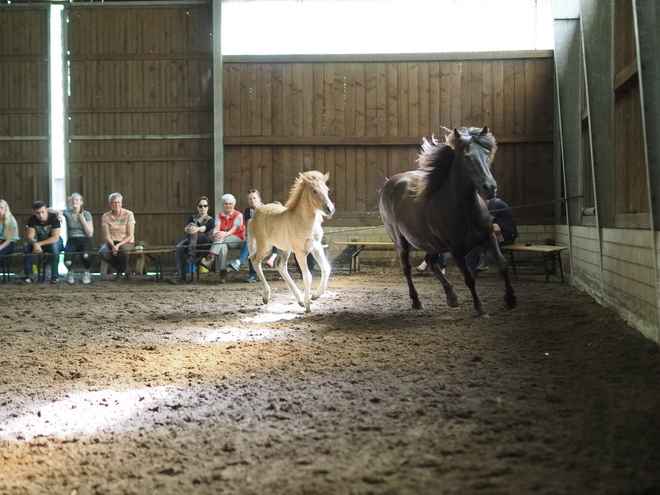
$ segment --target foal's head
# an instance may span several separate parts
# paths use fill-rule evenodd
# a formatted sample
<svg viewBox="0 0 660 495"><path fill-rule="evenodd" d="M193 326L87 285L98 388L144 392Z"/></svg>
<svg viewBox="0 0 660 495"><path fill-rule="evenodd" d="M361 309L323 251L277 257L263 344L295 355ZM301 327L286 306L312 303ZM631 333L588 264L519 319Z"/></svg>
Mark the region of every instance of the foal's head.
<svg viewBox="0 0 660 495"><path fill-rule="evenodd" d="M326 183L329 178L329 173L323 174L317 171L309 171L299 174L292 187L289 198L285 206L289 209L297 207L306 207L316 210L320 210L325 216L332 216L335 210L335 208L329 197L329 189Z"/></svg>

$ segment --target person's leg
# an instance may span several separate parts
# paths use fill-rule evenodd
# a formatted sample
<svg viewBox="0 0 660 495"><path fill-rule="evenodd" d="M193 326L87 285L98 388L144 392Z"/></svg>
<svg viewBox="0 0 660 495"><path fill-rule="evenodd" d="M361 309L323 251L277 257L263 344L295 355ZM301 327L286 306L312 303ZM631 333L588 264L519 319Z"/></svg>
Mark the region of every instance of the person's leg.
<svg viewBox="0 0 660 495"><path fill-rule="evenodd" d="M131 277L129 265L129 261L130 253L135 247L135 243L126 243L120 247L117 256L117 264L119 273L124 273L127 279Z"/></svg>
<svg viewBox="0 0 660 495"><path fill-rule="evenodd" d="M102 261L104 261L113 268L113 270L117 272L117 275L120 275L119 271L117 257L113 253L112 249L105 243L99 250L99 256Z"/></svg>
<svg viewBox="0 0 660 495"><path fill-rule="evenodd" d="M230 235L224 239L222 243L219 246L220 250L216 259L216 269L220 274L220 282L225 284L227 273L227 258L229 249L239 249L244 241L236 236Z"/></svg>
<svg viewBox="0 0 660 495"><path fill-rule="evenodd" d="M307 255L307 260L308 268L310 272L313 276L314 269L317 265L316 260L311 252Z"/></svg>
<svg viewBox="0 0 660 495"><path fill-rule="evenodd" d="M93 250L93 246L90 237L80 238L80 249L82 253L82 261L86 272L90 272L92 263L91 258L91 253Z"/></svg>
<svg viewBox="0 0 660 495"><path fill-rule="evenodd" d="M26 279L30 279L31 282L34 278L33 273L34 257L32 256L33 250L32 245L27 242L24 245L22 250L23 256L24 267Z"/></svg>
<svg viewBox="0 0 660 495"><path fill-rule="evenodd" d="M44 252L48 253L48 261L50 265L51 269L51 283L57 281L59 276L59 256L62 249L62 243L61 238L58 242L52 243L44 246Z"/></svg>
<svg viewBox="0 0 660 495"><path fill-rule="evenodd" d="M67 276L67 282L70 284L74 284L73 262L75 258L75 254L78 250L78 244L76 241L77 238L69 238L66 245L65 250L64 263L68 271Z"/></svg>
<svg viewBox="0 0 660 495"><path fill-rule="evenodd" d="M190 237L186 237L179 242L175 249L175 262L178 272L178 279L184 281L186 280L186 265L188 261L187 256L189 256L189 247L192 240L192 234ZM196 242L197 236L193 234L195 237Z"/></svg>
<svg viewBox="0 0 660 495"><path fill-rule="evenodd" d="M243 263L244 263L249 253L249 247L247 241L242 241L241 248L237 256L236 260L232 261L229 265L233 270L238 271Z"/></svg>
<svg viewBox="0 0 660 495"><path fill-rule="evenodd" d="M467 256L467 265L470 270L474 273L476 273L476 269L480 261L481 253L486 249L478 245L477 245L472 248L470 252Z"/></svg>
<svg viewBox="0 0 660 495"><path fill-rule="evenodd" d="M0 256L4 256L12 254L15 252L15 244L14 242L10 242L5 248L0 249Z"/></svg>
<svg viewBox="0 0 660 495"><path fill-rule="evenodd" d="M208 248L213 242L212 238L206 232L200 233L189 234L189 239L187 263L195 263L197 256L197 247Z"/></svg>

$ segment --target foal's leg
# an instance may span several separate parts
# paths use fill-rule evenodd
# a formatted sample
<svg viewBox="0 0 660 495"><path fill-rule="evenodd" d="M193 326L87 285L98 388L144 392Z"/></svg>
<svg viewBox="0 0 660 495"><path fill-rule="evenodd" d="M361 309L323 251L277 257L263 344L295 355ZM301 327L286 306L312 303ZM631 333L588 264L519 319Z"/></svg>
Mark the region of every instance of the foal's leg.
<svg viewBox="0 0 660 495"><path fill-rule="evenodd" d="M422 304L418 297L418 293L413 283L411 275L411 267L409 257L409 243L401 235L395 243L398 257L408 284L410 298L412 299L412 309L422 309Z"/></svg>
<svg viewBox="0 0 660 495"><path fill-rule="evenodd" d="M311 297L313 301L318 298L324 293L327 288L327 286L331 269L330 265L326 258L325 253L321 244L316 242L313 246L312 253L317 262L321 267L322 273L320 283L317 289Z"/></svg>
<svg viewBox="0 0 660 495"><path fill-rule="evenodd" d="M425 260L428 266L430 266L436 277L442 285L445 292L448 306L453 307L458 307L458 298L453 289L453 286L442 272L438 264L439 254L427 254Z"/></svg>
<svg viewBox="0 0 660 495"><path fill-rule="evenodd" d="M488 317L488 315L483 308L475 289L475 283L476 279L474 275L467 266L465 258L465 253L459 253L451 252L452 256L458 267L464 275L464 280L472 295L474 307L479 317Z"/></svg>
<svg viewBox="0 0 660 495"><path fill-rule="evenodd" d="M307 260L307 252L300 250L296 250L295 253L302 275L304 287L303 292L305 312L311 312L311 288L312 276L309 270Z"/></svg>
<svg viewBox="0 0 660 495"><path fill-rule="evenodd" d="M497 262L500 275L505 280L505 288L504 305L505 309L510 310L514 309L517 305L517 299L509 279L508 270L508 264L501 252L495 235L493 233L488 240L488 249Z"/></svg>
<svg viewBox="0 0 660 495"><path fill-rule="evenodd" d="M291 277L288 271L288 262L291 252L281 250L276 261L276 267L289 288L296 298L300 306L304 307L304 303L302 294ZM302 268L302 263L301 265L299 261L299 263Z"/></svg>
<svg viewBox="0 0 660 495"><path fill-rule="evenodd" d="M259 244L253 243L250 247L250 254L249 258L261 282L263 291L262 297L264 304L268 303L270 298L271 290L263 273L261 262L267 256L265 248L259 249Z"/></svg>

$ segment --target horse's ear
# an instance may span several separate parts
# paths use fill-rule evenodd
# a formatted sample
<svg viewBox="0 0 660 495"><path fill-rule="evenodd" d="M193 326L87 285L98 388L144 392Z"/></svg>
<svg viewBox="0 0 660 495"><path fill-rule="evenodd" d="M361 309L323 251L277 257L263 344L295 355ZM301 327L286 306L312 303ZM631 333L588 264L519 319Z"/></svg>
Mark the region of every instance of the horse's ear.
<svg viewBox="0 0 660 495"><path fill-rule="evenodd" d="M457 128L454 128L454 136L455 138L460 140L461 138L461 136Z"/></svg>
<svg viewBox="0 0 660 495"><path fill-rule="evenodd" d="M484 126L484 127L481 133L479 134L483 136L489 133L490 132L487 126Z"/></svg>
<svg viewBox="0 0 660 495"><path fill-rule="evenodd" d="M326 173L323 177L324 182L327 182L329 179L329 173L330 172Z"/></svg>

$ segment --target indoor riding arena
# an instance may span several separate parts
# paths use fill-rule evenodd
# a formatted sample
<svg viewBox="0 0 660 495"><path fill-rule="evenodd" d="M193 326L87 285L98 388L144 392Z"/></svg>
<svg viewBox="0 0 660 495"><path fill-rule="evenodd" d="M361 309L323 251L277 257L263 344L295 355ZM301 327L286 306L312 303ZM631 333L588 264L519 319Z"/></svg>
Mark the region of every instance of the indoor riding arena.
<svg viewBox="0 0 660 495"><path fill-rule="evenodd" d="M218 494L660 495L660 8L653 0L414 0L381 2L368 0L194 0L188 1L0 2L0 358L0 495ZM426 252L412 250L409 262L422 307L415 310L397 253L380 216L379 202L382 185L396 174L417 169L423 138L443 141L457 129L486 127L498 143L490 171L517 224L518 238L501 248L518 305L505 310L505 283L491 254L477 273L476 290L487 316L479 316L460 268L464 257L448 255L446 276L459 298L453 308L432 269L417 269ZM261 263L272 292L266 305L261 282L247 283L248 264L224 271L219 256L210 271L201 262L209 247L201 246L181 264L175 247L189 235L187 223L205 197L218 228L230 192L241 214L249 206L246 193L257 189L264 203L286 203L295 180L313 169L327 175L333 207L315 216L323 231L322 252L332 268L327 289L306 312L275 268ZM38 200L53 210L65 210L74 192L82 195L93 249L74 259L70 279L64 252L55 274L46 253L26 264ZM124 276L101 258L115 191L135 217L134 244ZM287 267L299 289L304 287L292 255ZM320 285L321 266L312 269L312 292ZM238 246L231 246L228 261L239 257ZM291 33L294 48L282 47Z"/></svg>

